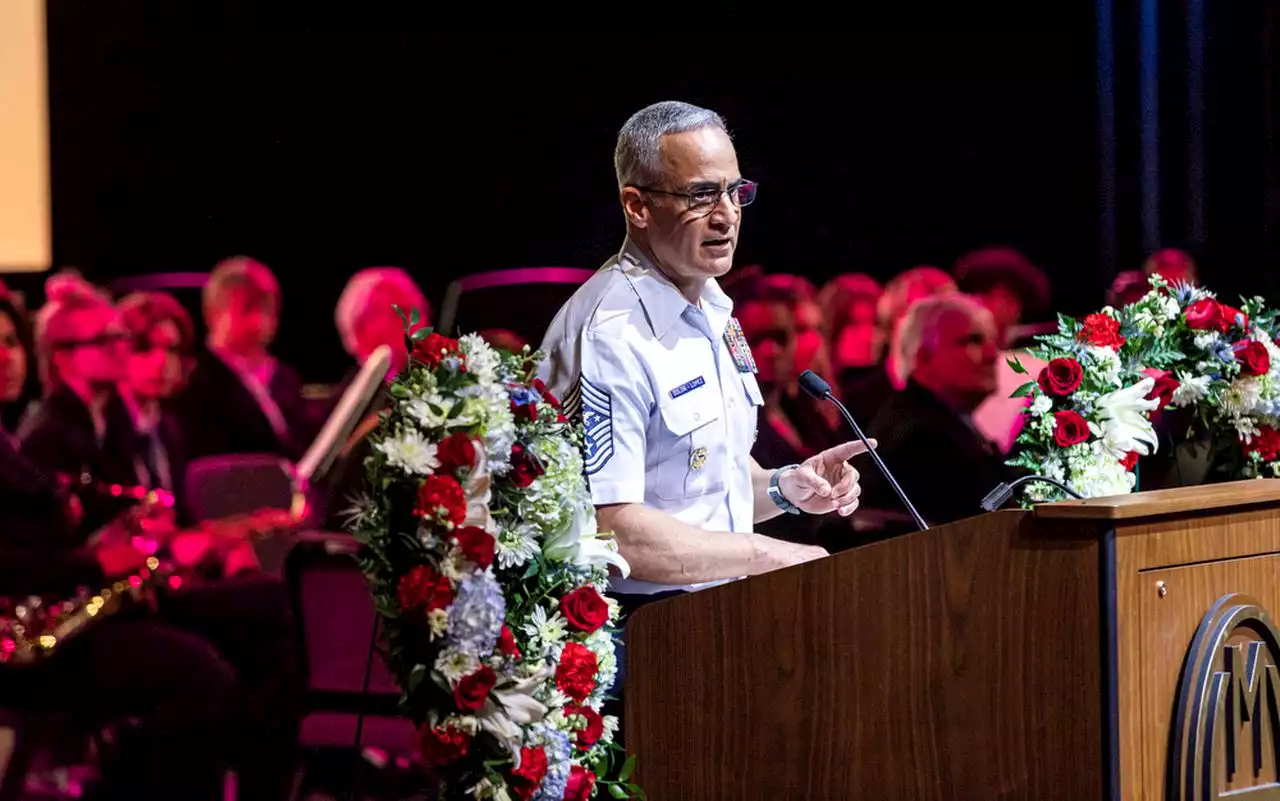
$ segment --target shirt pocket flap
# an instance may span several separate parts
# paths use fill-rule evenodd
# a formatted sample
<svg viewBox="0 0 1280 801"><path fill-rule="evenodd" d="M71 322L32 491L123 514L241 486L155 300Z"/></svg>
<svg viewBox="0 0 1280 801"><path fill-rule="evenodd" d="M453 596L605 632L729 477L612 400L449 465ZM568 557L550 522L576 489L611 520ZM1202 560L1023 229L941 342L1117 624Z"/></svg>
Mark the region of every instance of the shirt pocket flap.
<svg viewBox="0 0 1280 801"><path fill-rule="evenodd" d="M763 406L764 402L762 394L754 374L748 373L741 373L743 383L746 394L751 404L758 407Z"/></svg>
<svg viewBox="0 0 1280 801"><path fill-rule="evenodd" d="M672 435L680 437L719 419L721 412L714 403L704 401L696 397L675 399L661 406L661 414L665 425ZM714 398L710 394L703 397Z"/></svg>

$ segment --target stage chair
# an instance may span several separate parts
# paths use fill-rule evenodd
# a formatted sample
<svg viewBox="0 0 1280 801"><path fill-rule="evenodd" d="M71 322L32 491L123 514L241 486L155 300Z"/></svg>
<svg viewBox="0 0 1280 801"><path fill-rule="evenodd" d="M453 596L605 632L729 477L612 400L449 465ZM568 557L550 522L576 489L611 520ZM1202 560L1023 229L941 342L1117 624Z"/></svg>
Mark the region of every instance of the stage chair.
<svg viewBox="0 0 1280 801"><path fill-rule="evenodd" d="M595 270L567 267L527 267L474 274L455 280L448 287L434 328L450 336L488 329L505 329L516 333L534 348L538 347L545 332L555 314L572 293L594 274Z"/></svg>

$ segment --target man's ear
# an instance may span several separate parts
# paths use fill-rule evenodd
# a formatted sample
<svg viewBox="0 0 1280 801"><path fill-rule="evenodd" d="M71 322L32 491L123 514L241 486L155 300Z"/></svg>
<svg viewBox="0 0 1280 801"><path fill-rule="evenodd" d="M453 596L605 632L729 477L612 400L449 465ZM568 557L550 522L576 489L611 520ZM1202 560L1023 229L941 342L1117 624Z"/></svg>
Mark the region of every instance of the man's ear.
<svg viewBox="0 0 1280 801"><path fill-rule="evenodd" d="M631 226L638 228L646 228L650 219L650 209L645 202L644 192L633 187L624 187L620 193L620 199L624 213Z"/></svg>

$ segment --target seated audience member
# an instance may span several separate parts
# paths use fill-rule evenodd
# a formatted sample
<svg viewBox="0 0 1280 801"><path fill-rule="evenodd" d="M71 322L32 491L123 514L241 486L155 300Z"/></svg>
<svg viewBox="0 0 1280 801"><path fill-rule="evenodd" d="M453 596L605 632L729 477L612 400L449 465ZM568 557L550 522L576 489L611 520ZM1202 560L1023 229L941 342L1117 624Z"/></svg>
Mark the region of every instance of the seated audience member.
<svg viewBox="0 0 1280 801"><path fill-rule="evenodd" d="M981 513L980 500L1010 473L999 450L974 427L971 415L996 387L996 332L991 313L978 301L960 294L924 299L912 306L897 332L895 345L908 383L903 391L892 396L868 427L879 441L879 453L927 522L939 525ZM875 470L863 472L863 508L896 511L902 508L895 493Z"/></svg>
<svg viewBox="0 0 1280 801"><path fill-rule="evenodd" d="M1114 308L1119 308L1137 301L1147 294L1151 289L1147 274L1137 270L1120 272L1113 281L1106 293L1106 304Z"/></svg>
<svg viewBox="0 0 1280 801"><path fill-rule="evenodd" d="M837 411L832 405L815 401L799 388L798 376L809 369L825 377L831 372L829 352L827 346L826 323L817 301L817 288L806 278L789 274L762 275L758 280L742 286L735 297L752 297L758 299L773 299L783 302L792 318L795 342L793 362L779 401L781 408L797 427L804 442L808 444L811 452L818 452L842 442L834 433L839 423Z"/></svg>
<svg viewBox="0 0 1280 801"><path fill-rule="evenodd" d="M121 383L121 395L133 423L139 456L145 464L151 490L161 488L180 495L187 463L185 431L170 404L185 383L186 365L193 349L194 332L191 317L177 300L165 292L142 292L123 297L118 306L130 338L130 349L125 380Z"/></svg>
<svg viewBox="0 0 1280 801"><path fill-rule="evenodd" d="M43 469L82 488L85 513L82 530L88 532L105 524L133 502L98 490L101 485L117 484L129 487L150 482L143 461L135 459L134 434L129 415L116 389L126 373L129 337L117 311L104 292L74 275L58 274L46 283L47 303L35 315L35 345L44 393L42 401L32 407L19 429L22 453Z"/></svg>
<svg viewBox="0 0 1280 801"><path fill-rule="evenodd" d="M476 332L493 347L515 353L521 352L528 344L526 340L518 334L507 329L490 328Z"/></svg>
<svg viewBox="0 0 1280 801"><path fill-rule="evenodd" d="M892 348L897 328L912 305L921 299L956 292L957 288L952 277L939 268L931 266L918 266L896 276L888 282L877 303L877 325L873 351L879 366L840 385L841 398L855 418L864 426L874 417L890 396L904 386L906 380L899 368L900 359Z"/></svg>
<svg viewBox="0 0 1280 801"><path fill-rule="evenodd" d="M359 271L349 279L340 296L335 312L335 323L345 349L360 365L380 345L387 345L392 350L392 366L389 379L407 366L408 356L404 340L404 322L397 311L397 307L407 316L415 309L420 313L418 327L430 327L431 308L422 291L407 272L398 267L374 267Z"/></svg>
<svg viewBox="0 0 1280 801"><path fill-rule="evenodd" d="M1031 376L1036 375L1045 363L1021 349L1014 349L1018 326L1028 317L1038 318L1048 311L1050 287L1047 276L1021 253L1010 248L992 247L968 253L957 261L954 270L959 289L980 299L992 314L1001 348L996 364L997 382L996 389L973 414L973 422L980 432L1007 454L1022 429L1027 399L1010 397L1015 390L1027 381L1027 374L1016 372L1007 361L1016 357Z"/></svg>
<svg viewBox="0 0 1280 801"><path fill-rule="evenodd" d="M1196 263L1190 255L1184 251L1174 248L1166 248L1157 251L1151 255L1143 265L1143 272L1147 277L1157 273L1171 283L1187 283L1194 284L1198 283L1198 268Z"/></svg>
<svg viewBox="0 0 1280 801"><path fill-rule="evenodd" d="M306 448L315 430L315 413L303 400L301 380L291 367L278 361L269 351L277 330L281 296L276 278L265 265L245 256L225 260L214 268L203 291L203 311L208 332L207 341L209 353L198 359L183 400L183 423L189 435L189 451L192 458L224 453L274 453L296 460Z"/></svg>
<svg viewBox="0 0 1280 801"><path fill-rule="evenodd" d="M29 404L39 396L39 390L29 326L25 313L10 298L0 297L0 430L15 431Z"/></svg>
<svg viewBox="0 0 1280 801"><path fill-rule="evenodd" d="M835 277L824 286L818 297L818 304L827 323L829 351L833 373L829 378L842 384L873 367L877 360L875 352L876 306L882 290L878 283L869 275L850 273Z"/></svg>

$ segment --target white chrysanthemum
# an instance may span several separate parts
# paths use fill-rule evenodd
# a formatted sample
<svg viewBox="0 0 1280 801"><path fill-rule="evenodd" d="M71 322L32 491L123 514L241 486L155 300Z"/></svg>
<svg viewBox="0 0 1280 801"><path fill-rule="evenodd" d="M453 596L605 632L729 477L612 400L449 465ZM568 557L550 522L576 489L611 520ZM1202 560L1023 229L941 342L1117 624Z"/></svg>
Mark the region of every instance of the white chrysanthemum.
<svg viewBox="0 0 1280 801"><path fill-rule="evenodd" d="M1252 442L1253 438L1260 433L1255 420L1250 417L1240 417L1231 421L1240 440L1246 443Z"/></svg>
<svg viewBox="0 0 1280 801"><path fill-rule="evenodd" d="M1193 338L1193 343L1196 348L1203 351L1208 351L1212 350L1222 338L1220 333L1216 331L1206 331L1196 334Z"/></svg>
<svg viewBox="0 0 1280 801"><path fill-rule="evenodd" d="M1037 418L1043 416L1049 412L1052 408L1053 403L1051 398L1043 394L1039 394L1032 403L1029 408L1030 415Z"/></svg>
<svg viewBox="0 0 1280 801"><path fill-rule="evenodd" d="M1256 377L1247 377L1234 380L1220 396L1220 405L1224 413L1229 417L1233 418L1245 415L1252 411L1258 404L1261 397L1261 384Z"/></svg>
<svg viewBox="0 0 1280 801"><path fill-rule="evenodd" d="M427 621L430 632L429 639L433 641L443 636L447 630L449 617L448 619L448 609L433 609L427 613Z"/></svg>
<svg viewBox="0 0 1280 801"><path fill-rule="evenodd" d="M608 715L602 716L603 728L602 741L607 742L612 742L619 728L619 721L616 716Z"/></svg>
<svg viewBox="0 0 1280 801"><path fill-rule="evenodd" d="M467 356L467 368L477 379L480 384L495 384L498 380L498 370L500 366L500 358L496 351L478 334L473 333L462 336L459 340L460 350Z"/></svg>
<svg viewBox="0 0 1280 801"><path fill-rule="evenodd" d="M1110 348L1091 346L1086 349L1094 362L1093 371L1104 383L1118 387L1121 383L1121 371L1122 367L1117 353Z"/></svg>
<svg viewBox="0 0 1280 801"><path fill-rule="evenodd" d="M495 801L512 801L506 785L501 778L494 779L486 776L468 790L474 800L481 801L488 799Z"/></svg>
<svg viewBox="0 0 1280 801"><path fill-rule="evenodd" d="M462 678L472 673L480 667L479 659L474 655L453 647L448 647L442 650L435 662L434 668L452 684L458 682Z"/></svg>
<svg viewBox="0 0 1280 801"><path fill-rule="evenodd" d="M425 438L421 433L411 430L401 430L397 436L378 443L375 448L384 454L389 465L412 475L428 475L441 465L437 456L437 446Z"/></svg>
<svg viewBox="0 0 1280 801"><path fill-rule="evenodd" d="M567 621L558 610L549 616L544 606L538 605L534 609L528 622L523 625L522 630L530 638L529 647L530 651L542 655L558 650L563 646L567 631Z"/></svg>
<svg viewBox="0 0 1280 801"><path fill-rule="evenodd" d="M496 557L500 570L524 565L539 552L538 529L534 525L527 523L519 523L514 526L503 525L499 529L497 537Z"/></svg>
<svg viewBox="0 0 1280 801"><path fill-rule="evenodd" d="M446 558L442 560L440 568L442 574L456 583L468 578L474 573L475 569L455 547Z"/></svg>
<svg viewBox="0 0 1280 801"><path fill-rule="evenodd" d="M1172 396L1171 406L1179 408L1197 403L1207 395L1209 390L1211 379L1208 375L1199 375L1193 376L1186 373L1179 372L1176 377L1180 384Z"/></svg>

